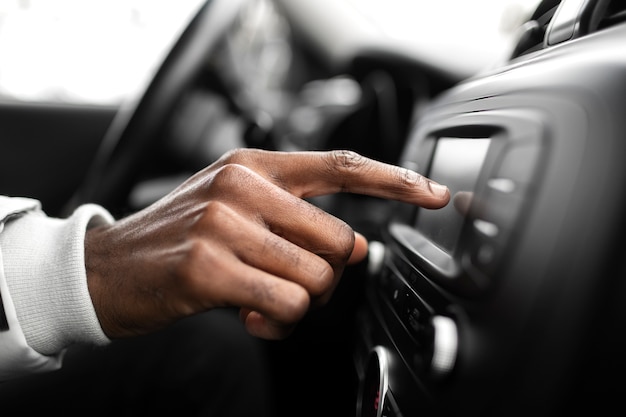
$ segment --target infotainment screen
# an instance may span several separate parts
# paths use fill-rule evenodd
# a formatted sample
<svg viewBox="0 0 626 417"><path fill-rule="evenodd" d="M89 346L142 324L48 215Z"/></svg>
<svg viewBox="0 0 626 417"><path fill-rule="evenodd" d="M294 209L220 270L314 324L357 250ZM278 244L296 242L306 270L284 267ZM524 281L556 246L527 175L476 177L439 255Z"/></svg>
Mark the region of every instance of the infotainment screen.
<svg viewBox="0 0 626 417"><path fill-rule="evenodd" d="M489 138L457 138L443 137L438 139L429 172L428 177L437 182L448 186L451 196L451 201L446 207L434 210L420 209L417 216L416 227L420 232L435 244L448 253L453 253L459 239L465 216L454 201L471 196L474 190L491 141Z"/></svg>

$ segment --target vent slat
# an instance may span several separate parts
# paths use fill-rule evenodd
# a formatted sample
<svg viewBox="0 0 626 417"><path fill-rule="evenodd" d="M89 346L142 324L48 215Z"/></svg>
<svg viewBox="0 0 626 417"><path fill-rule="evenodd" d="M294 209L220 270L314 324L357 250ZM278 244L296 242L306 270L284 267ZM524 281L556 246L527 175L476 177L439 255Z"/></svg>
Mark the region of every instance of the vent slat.
<svg viewBox="0 0 626 417"><path fill-rule="evenodd" d="M562 2L559 0L545 0L540 3L530 19L524 26L522 33L512 54L511 59L517 58L523 55L543 49L547 46L546 41L546 33L550 24L554 18L555 14ZM588 3L586 13L580 17L579 25L571 38L584 36L596 31L601 30L614 25L626 22L626 0L597 0Z"/></svg>

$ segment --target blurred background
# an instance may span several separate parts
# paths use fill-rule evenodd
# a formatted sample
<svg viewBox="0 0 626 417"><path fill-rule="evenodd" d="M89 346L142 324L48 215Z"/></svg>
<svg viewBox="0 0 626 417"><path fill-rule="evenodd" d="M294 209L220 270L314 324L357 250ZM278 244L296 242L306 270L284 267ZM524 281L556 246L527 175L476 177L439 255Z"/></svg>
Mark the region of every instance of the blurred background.
<svg viewBox="0 0 626 417"><path fill-rule="evenodd" d="M128 94L143 86L174 40L204 0L0 0L0 96L22 100L101 104L117 104ZM370 38L432 53L434 58L445 63L449 61L465 66L470 74L493 62L498 62L506 55L521 23L539 1L535 0L483 0L468 2L461 0L420 1L414 0L303 0L329 3L329 7L352 7L358 25L346 26L361 38L365 32Z"/></svg>

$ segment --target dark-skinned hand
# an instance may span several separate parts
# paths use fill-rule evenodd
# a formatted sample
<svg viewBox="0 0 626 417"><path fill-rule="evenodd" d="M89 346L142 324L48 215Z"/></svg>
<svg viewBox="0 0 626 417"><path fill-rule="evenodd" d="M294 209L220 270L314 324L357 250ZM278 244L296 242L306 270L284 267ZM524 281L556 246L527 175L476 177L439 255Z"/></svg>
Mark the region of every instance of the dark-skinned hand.
<svg viewBox="0 0 626 417"><path fill-rule="evenodd" d="M88 286L98 318L106 335L112 339L148 333L162 328L181 318L220 307L237 307L248 331L255 336L270 339L285 338L309 310L328 302L346 265L364 260L367 252L367 241L343 221L307 202L304 198L343 192L355 193L396 200L430 208L444 207L451 198L448 189L410 170L372 160L350 151L308 152L276 152L242 149L226 154L216 162L191 177L175 190L147 208L109 225L91 229L87 232L85 250Z"/></svg>

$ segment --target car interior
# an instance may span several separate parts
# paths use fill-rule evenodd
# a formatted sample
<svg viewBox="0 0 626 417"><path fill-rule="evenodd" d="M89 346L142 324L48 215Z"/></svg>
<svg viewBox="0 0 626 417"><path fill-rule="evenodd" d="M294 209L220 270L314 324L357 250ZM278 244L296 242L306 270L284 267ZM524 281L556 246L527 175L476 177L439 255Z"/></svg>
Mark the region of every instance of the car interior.
<svg viewBox="0 0 626 417"><path fill-rule="evenodd" d="M410 168L449 187L452 199L446 208L434 210L349 193L312 198L311 202L342 219L370 241L368 261L349 267L328 306L310 313L287 340L266 343L279 416L559 416L586 410L598 413L622 406L626 385L622 379L626 368L626 266L621 235L625 232L626 156L626 2L618 0L538 0L519 25L513 45L501 59L484 66L460 56L470 37L455 33L460 49L446 53L442 33L425 34L416 27L413 42L398 42L382 35L348 3L328 0L208 0L199 7L146 85L118 106L24 101L8 98L0 99L0 122L4 151L0 153L0 193L38 198L49 215L66 216L81 203L100 203L118 217L144 208L230 149L246 147L285 151L349 149L375 159ZM446 33L446 14L419 17L434 22Z"/></svg>

